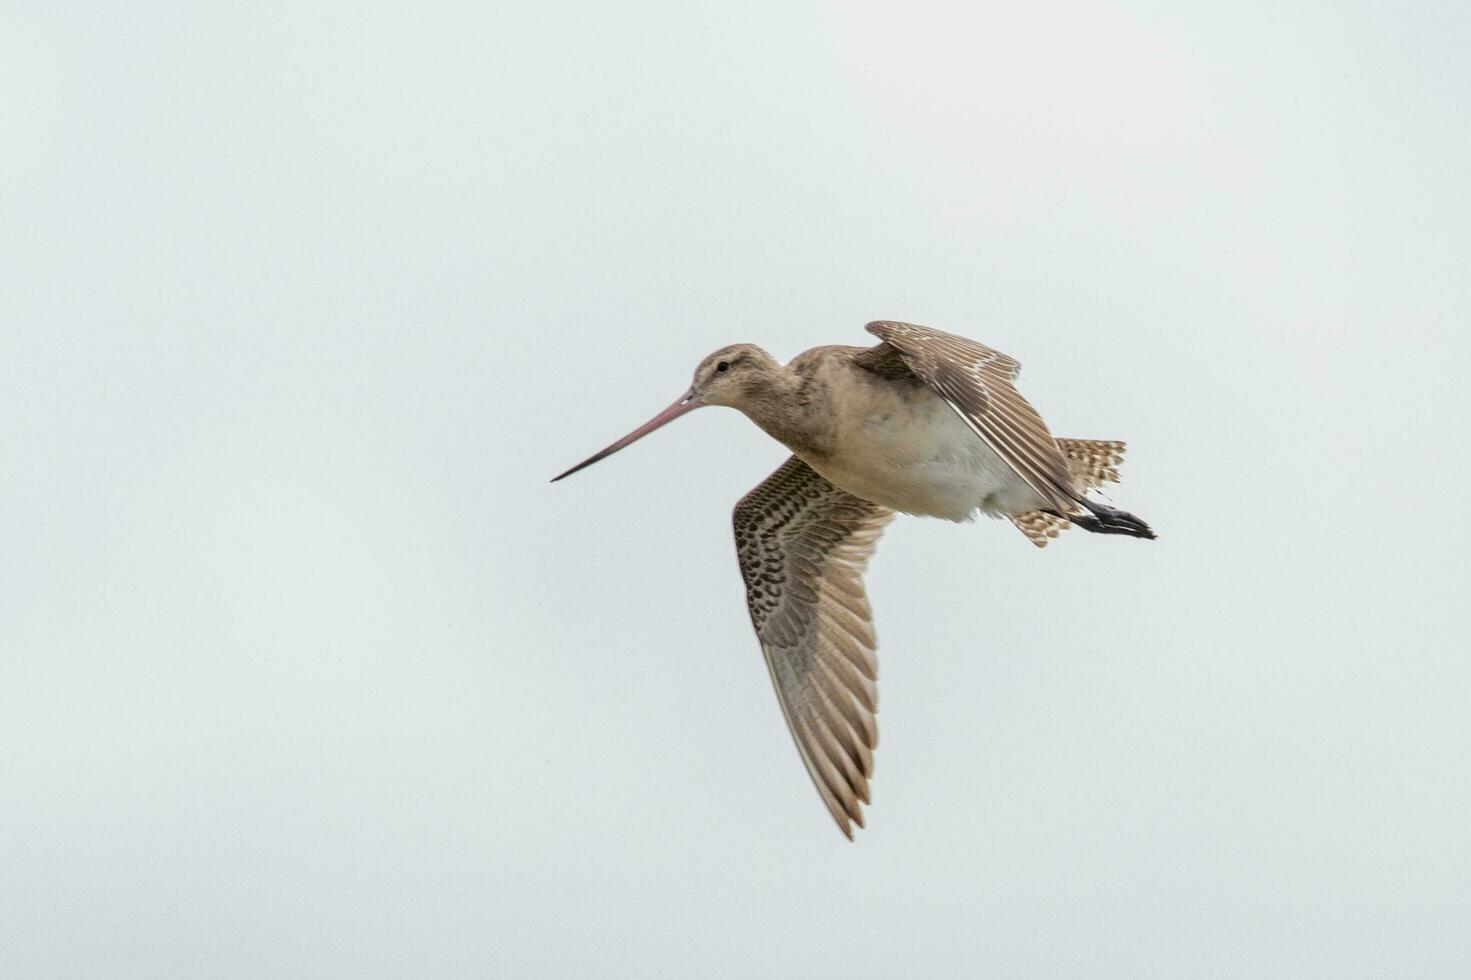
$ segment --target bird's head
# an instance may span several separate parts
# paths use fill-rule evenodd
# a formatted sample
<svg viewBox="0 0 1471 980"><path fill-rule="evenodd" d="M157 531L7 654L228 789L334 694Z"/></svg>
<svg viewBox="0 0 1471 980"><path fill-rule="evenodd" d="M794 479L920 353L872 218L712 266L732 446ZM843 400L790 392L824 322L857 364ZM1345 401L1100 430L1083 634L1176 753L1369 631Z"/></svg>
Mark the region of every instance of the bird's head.
<svg viewBox="0 0 1471 980"><path fill-rule="evenodd" d="M621 439L556 477L555 482L609 456L680 416L705 405L720 405L741 408L771 384L771 379L780 366L766 351L752 344L737 344L720 349L703 359L697 367L689 390L665 410Z"/></svg>
<svg viewBox="0 0 1471 980"><path fill-rule="evenodd" d="M750 344L735 344L716 351L701 361L694 374L691 391L703 404L739 407L769 384L772 371L779 366L773 357L760 347Z"/></svg>

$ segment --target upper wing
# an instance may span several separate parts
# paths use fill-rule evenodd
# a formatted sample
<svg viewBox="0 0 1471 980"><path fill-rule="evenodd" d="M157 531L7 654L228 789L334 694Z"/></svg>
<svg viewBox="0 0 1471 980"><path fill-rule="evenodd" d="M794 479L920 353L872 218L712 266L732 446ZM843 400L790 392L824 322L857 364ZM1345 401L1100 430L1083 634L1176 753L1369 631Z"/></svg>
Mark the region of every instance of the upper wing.
<svg viewBox="0 0 1471 980"><path fill-rule="evenodd" d="M889 347L919 379L941 396L984 442L1056 510L1065 514L1076 510L1077 493L1068 464L1042 419L1013 386L1021 365L1011 357L974 341L922 326L891 321L873 321L865 328L885 342L858 357L860 365L886 366L892 358Z"/></svg>
<svg viewBox="0 0 1471 980"><path fill-rule="evenodd" d="M872 753L877 741L876 641L861 576L883 527L893 518L893 512L838 489L794 456L738 502L733 515L735 542L753 624L764 653L781 708L809 774L840 829L852 839L851 821L864 826L859 803L869 803L868 777L872 774Z"/></svg>

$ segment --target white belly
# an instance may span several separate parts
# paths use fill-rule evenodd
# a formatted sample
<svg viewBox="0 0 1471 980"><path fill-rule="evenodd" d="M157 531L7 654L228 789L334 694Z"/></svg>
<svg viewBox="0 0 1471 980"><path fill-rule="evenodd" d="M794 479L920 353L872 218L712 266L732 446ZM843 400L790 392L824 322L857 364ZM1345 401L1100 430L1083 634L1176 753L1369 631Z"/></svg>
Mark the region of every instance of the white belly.
<svg viewBox="0 0 1471 980"><path fill-rule="evenodd" d="M938 397L908 403L903 411L870 414L846 429L837 451L821 459L807 459L810 466L835 485L855 495L901 512L958 521L970 520L978 510L994 517L1046 507L1047 503Z"/></svg>

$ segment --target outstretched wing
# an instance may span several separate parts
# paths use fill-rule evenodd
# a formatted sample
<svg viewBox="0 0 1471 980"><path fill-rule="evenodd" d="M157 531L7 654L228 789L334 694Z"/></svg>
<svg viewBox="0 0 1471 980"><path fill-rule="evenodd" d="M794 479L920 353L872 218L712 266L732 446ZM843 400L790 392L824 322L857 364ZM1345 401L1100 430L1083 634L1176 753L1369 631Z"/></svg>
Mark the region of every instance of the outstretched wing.
<svg viewBox="0 0 1471 980"><path fill-rule="evenodd" d="M923 382L940 396L995 453L1061 514L1075 512L1077 495L1068 463L1039 415L1013 386L1021 365L1011 357L976 342L927 327L892 321L873 321L865 328L885 342L855 358L859 364L874 369L891 368L895 354Z"/></svg>
<svg viewBox="0 0 1471 980"><path fill-rule="evenodd" d="M753 625L763 650L781 709L812 780L840 829L852 839L851 822L864 826L859 803L867 804L877 736L876 640L861 576L882 530L894 512L840 490L794 456L737 503L733 516L735 542Z"/></svg>

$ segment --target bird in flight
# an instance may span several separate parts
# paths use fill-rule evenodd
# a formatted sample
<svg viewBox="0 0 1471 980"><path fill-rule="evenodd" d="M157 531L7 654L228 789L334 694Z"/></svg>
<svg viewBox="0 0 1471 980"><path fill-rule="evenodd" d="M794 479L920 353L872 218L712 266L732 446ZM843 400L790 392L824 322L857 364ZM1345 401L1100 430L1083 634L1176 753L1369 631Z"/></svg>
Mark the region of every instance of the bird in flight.
<svg viewBox="0 0 1471 980"><path fill-rule="evenodd" d="M843 834L852 839L852 823L862 827L877 740L876 640L862 576L878 537L896 512L966 522L978 512L1008 519L1039 548L1072 524L1092 532L1153 539L1156 535L1141 518L1088 498L1087 491L1117 480L1124 442L1055 438L1015 386L1019 362L977 342L921 325L875 320L865 328L881 340L875 347L826 346L809 349L784 365L751 343L724 347L699 362L690 389L646 424L553 479L553 483L611 455L678 417L705 405L733 406L794 454L736 504L733 515L735 543L752 622L765 657L783 715L817 791Z"/></svg>

